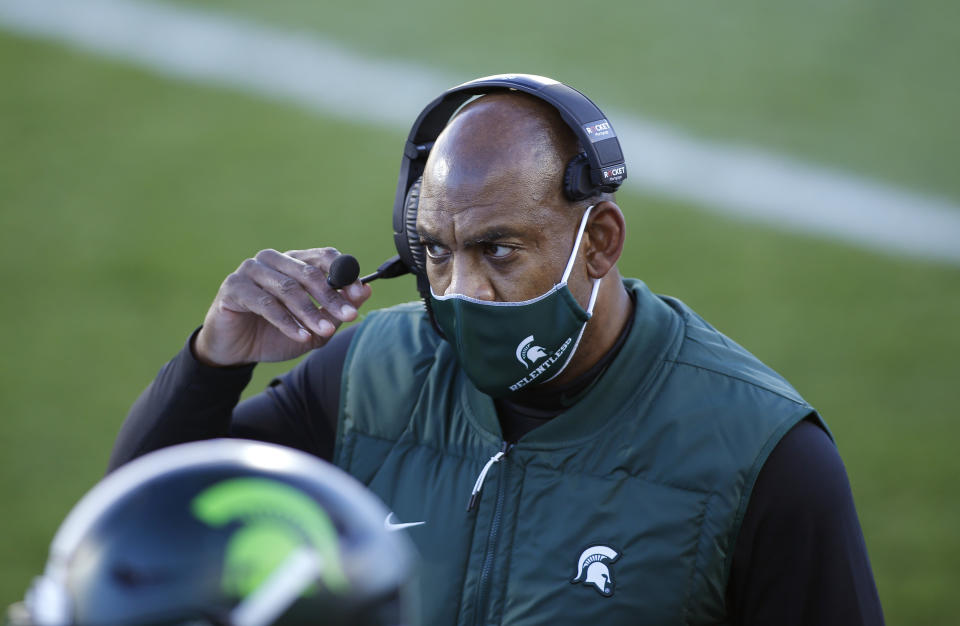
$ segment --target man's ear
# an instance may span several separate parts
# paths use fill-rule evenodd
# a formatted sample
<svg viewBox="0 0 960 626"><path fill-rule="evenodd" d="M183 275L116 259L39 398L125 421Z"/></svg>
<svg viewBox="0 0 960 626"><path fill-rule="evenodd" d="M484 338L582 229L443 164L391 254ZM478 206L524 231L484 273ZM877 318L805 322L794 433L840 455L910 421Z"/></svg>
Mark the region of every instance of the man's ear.
<svg viewBox="0 0 960 626"><path fill-rule="evenodd" d="M622 253L625 237L625 221L621 209L613 201L601 201L594 206L588 219L585 231L588 245L585 252L588 272L591 278L602 278L615 266Z"/></svg>

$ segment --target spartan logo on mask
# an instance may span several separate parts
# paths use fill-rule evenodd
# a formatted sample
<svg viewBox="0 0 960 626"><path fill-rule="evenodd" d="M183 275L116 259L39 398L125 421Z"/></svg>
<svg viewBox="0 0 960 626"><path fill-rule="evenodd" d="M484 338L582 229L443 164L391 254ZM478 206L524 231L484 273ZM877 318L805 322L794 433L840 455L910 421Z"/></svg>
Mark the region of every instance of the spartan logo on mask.
<svg viewBox="0 0 960 626"><path fill-rule="evenodd" d="M533 345L534 336L530 335L521 341L516 348L516 357L524 366L528 368L538 360L547 356L547 354L541 346Z"/></svg>
<svg viewBox="0 0 960 626"><path fill-rule="evenodd" d="M582 582L586 585L593 585L601 595L608 597L613 595L615 584L609 565L619 558L620 553L609 546L603 545L592 545L583 550L578 560L577 574L570 582L574 584Z"/></svg>

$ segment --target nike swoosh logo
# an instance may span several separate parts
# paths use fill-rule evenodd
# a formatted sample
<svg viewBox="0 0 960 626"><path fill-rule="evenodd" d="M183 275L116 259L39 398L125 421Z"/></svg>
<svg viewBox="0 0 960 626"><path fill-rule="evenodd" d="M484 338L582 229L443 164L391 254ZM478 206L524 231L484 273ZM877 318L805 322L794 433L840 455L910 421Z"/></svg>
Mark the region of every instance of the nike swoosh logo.
<svg viewBox="0 0 960 626"><path fill-rule="evenodd" d="M394 512L390 512L384 521L384 528L389 531L395 531L411 527L422 525L426 523L425 521L401 523L392 522L391 520L394 516Z"/></svg>

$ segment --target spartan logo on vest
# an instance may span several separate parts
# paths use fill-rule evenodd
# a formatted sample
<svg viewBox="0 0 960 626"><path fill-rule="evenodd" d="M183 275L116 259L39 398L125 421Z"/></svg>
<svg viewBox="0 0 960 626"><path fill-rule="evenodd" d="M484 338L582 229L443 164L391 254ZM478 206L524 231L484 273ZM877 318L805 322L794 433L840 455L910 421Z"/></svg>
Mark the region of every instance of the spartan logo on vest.
<svg viewBox="0 0 960 626"><path fill-rule="evenodd" d="M574 584L579 583L586 585L593 585L600 594L606 597L612 596L614 591L615 583L610 565L618 559L620 554L617 550L605 545L592 545L583 550L578 560L576 576L570 582Z"/></svg>
<svg viewBox="0 0 960 626"><path fill-rule="evenodd" d="M547 356L543 348L537 345L533 345L534 336L530 335L521 341L516 348L516 357L524 366L528 368L533 365L536 361Z"/></svg>

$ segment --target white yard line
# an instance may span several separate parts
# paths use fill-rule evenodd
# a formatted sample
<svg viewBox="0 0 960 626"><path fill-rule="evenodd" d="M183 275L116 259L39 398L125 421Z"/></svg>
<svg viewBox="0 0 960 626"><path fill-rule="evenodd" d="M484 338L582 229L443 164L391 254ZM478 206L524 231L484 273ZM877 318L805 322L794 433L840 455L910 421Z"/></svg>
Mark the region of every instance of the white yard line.
<svg viewBox="0 0 960 626"><path fill-rule="evenodd" d="M445 88L472 77L456 77L419 65L363 56L310 34L283 30L223 15L177 6L129 0L0 0L0 27L22 34L65 42L102 54L117 57L174 77L225 86L304 106L328 115L406 130L422 107ZM688 201L727 214L791 230L817 234L896 254L960 264L960 207L948 200L909 191L754 148L697 139L681 131L625 113L607 111L625 149L629 174L626 188Z"/></svg>

